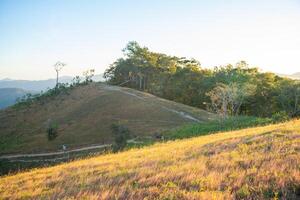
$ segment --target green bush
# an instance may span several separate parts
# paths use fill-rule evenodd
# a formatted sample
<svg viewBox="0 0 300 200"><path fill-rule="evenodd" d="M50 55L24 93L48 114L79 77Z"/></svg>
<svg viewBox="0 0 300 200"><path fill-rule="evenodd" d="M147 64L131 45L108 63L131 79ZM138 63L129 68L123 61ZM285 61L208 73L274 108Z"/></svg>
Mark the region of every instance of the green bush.
<svg viewBox="0 0 300 200"><path fill-rule="evenodd" d="M112 132L114 136L114 138L113 151L116 152L121 150L125 148L127 144L127 141L130 137L130 133L129 129L125 126L120 124L112 124L111 126Z"/></svg>
<svg viewBox="0 0 300 200"><path fill-rule="evenodd" d="M241 187L236 193L236 199L245 199L249 198L249 197L251 194L247 185L245 185Z"/></svg>
<svg viewBox="0 0 300 200"><path fill-rule="evenodd" d="M56 124L51 124L53 123L49 124L48 128L47 129L47 136L49 141L51 141L55 139L58 135L58 125Z"/></svg>
<svg viewBox="0 0 300 200"><path fill-rule="evenodd" d="M278 112L272 115L272 120L275 122L281 122L288 121L290 117L289 116L285 111L282 111Z"/></svg>

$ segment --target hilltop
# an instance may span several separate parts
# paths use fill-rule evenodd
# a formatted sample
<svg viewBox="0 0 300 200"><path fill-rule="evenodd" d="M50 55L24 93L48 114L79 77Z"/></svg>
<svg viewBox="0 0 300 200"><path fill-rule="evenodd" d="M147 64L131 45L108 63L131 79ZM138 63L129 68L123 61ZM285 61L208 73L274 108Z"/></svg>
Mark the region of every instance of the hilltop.
<svg viewBox="0 0 300 200"><path fill-rule="evenodd" d="M56 79L38 80L16 80L7 78L5 79L0 79L0 109L3 109L12 105L16 103L18 99L22 97L27 94L36 94L41 92L42 91L46 91L50 88L51 88L55 87L56 81ZM63 76L59 79L60 83L68 84L72 83L73 77L69 76ZM96 82L100 81L104 81L103 76L102 74L98 74L94 76L93 75L92 80Z"/></svg>
<svg viewBox="0 0 300 200"><path fill-rule="evenodd" d="M111 143L113 139L111 128L112 123L120 123L128 127L134 137L152 136L168 129L195 122L199 123L208 121L214 118L214 115L206 111L170 101L162 99L152 95L132 89L106 85L102 83L92 83L88 85L81 85L74 88L65 93L35 101L27 105L17 105L4 110L0 112L0 154L23 153L37 153L60 150L63 143L67 145L69 149L96 144L104 144ZM46 128L49 121L55 122L58 127L58 135L56 139L48 142Z"/></svg>
<svg viewBox="0 0 300 200"><path fill-rule="evenodd" d="M135 149L115 154L109 154L76 161L48 168L36 169L32 171L0 178L0 195L4 199L42 199L145 199L264 199L300 199L300 119L288 122L280 124L221 133L189 139L158 144L140 149Z"/></svg>

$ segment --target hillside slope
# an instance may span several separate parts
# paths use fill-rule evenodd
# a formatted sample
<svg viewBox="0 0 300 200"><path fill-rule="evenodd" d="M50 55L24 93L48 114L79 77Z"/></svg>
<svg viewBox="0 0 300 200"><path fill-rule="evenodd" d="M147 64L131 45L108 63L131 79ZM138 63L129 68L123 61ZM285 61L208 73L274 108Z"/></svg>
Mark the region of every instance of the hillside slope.
<svg viewBox="0 0 300 200"><path fill-rule="evenodd" d="M221 133L178 141L158 144L140 149L136 149L116 154L110 154L77 161L53 167L33 170L29 172L4 177L0 179L0 196L4 199L105 199L230 199L274 199L278 198L287 199L300 199L300 119L286 123L242 130L238 131Z"/></svg>
<svg viewBox="0 0 300 200"><path fill-rule="evenodd" d="M215 116L205 111L162 99L149 94L130 89L107 85L99 83L94 83L84 86L80 86L73 89L67 94L63 94L45 99L34 103L28 106L19 106L0 111L0 154L15 153L38 153L50 151L54 151L60 149L62 144L66 144L69 149L94 144L104 144L111 143L113 139L110 126L114 123L120 123L127 126L134 136L147 136L155 134L167 129L173 128L188 123L209 121ZM49 121L55 122L58 126L58 137L52 141L47 140L46 128Z"/></svg>

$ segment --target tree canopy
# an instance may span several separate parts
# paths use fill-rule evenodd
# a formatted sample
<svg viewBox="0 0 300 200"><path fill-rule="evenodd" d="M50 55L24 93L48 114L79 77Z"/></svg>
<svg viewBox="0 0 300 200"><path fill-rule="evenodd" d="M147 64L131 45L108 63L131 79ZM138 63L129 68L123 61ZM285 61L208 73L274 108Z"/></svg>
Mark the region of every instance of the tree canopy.
<svg viewBox="0 0 300 200"><path fill-rule="evenodd" d="M279 112L285 112L290 116L295 116L300 115L300 85L299 81L294 80L277 76L273 73L266 73L260 72L258 68L249 66L245 61L241 61L233 65L229 64L225 66L218 66L211 69L201 67L200 62L194 59L189 59L185 57L178 57L150 51L147 47L142 47L136 42L129 42L123 50L124 56L116 60L105 72L104 76L110 84L120 85L148 92L164 98L205 109L211 109L217 112L225 112L225 110L215 110L226 107L226 115L236 115L240 114L260 116L271 116Z"/></svg>

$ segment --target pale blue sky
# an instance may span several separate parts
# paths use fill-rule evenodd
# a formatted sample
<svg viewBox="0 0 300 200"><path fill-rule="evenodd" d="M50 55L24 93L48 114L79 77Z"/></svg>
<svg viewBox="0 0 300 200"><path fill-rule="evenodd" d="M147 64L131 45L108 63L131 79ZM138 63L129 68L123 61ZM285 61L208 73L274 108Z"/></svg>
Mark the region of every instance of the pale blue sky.
<svg viewBox="0 0 300 200"><path fill-rule="evenodd" d="M244 60L266 71L272 71L282 73L291 73L300 71L300 0L253 0L249 1L237 0L212 0L208 1L192 0L127 0L109 0L105 1L77 0L0 0L0 78L29 79L43 79L56 77L52 65L58 60L68 63L67 67L62 71L62 75L81 75L82 71L88 68L95 68L97 73L101 73L116 59L122 55L121 49L125 46L128 41L134 40L154 51L179 56L193 57L200 61L205 68Z"/></svg>

